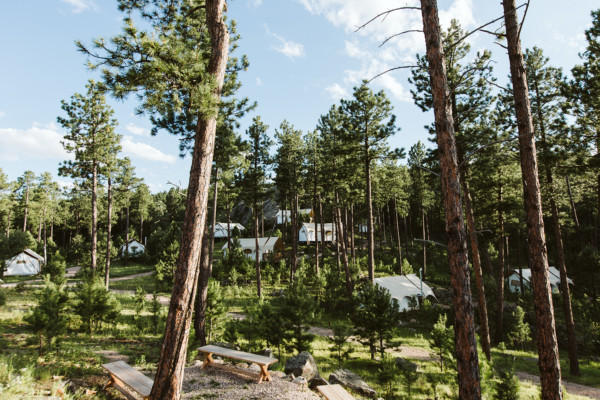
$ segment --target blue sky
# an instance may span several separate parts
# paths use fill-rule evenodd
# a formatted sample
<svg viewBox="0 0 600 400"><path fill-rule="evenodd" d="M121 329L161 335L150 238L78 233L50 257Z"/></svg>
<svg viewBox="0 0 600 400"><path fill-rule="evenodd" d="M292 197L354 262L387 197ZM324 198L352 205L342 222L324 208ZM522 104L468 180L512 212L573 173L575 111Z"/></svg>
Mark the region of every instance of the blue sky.
<svg viewBox="0 0 600 400"><path fill-rule="evenodd" d="M396 12L358 32L355 28L380 12L401 5L415 5L415 0L400 3L392 0L229 0L228 15L237 21L241 38L238 54L246 54L250 62L250 69L240 75L244 86L240 94L258 102L258 108L242 121L241 133L245 131L253 116L258 115L270 126L270 135L285 118L304 132L314 129L319 117L341 98L351 96L353 86L389 68L411 62L416 53L424 53L423 33L410 33L378 47L385 38L397 32L421 27L419 11ZM69 157L62 148L60 141L65 133L55 121L61 113L60 102L76 92L84 92L87 80L98 77L84 67L85 58L75 50L74 41L79 40L89 44L94 37L110 37L121 29L121 17L113 0L30 0L0 2L0 9L0 167L12 181L28 169L38 174L49 170L61 183L69 180L56 176L59 163ZM523 47L541 46L553 65L561 67L567 72L579 61L578 55L585 47L584 30L591 25L590 11L600 6L596 0L576 0L567 6L557 0L532 0L522 34ZM169 181L187 186L190 160L178 158L178 140L164 132L155 137L149 136L150 124L146 118L134 115L136 100L123 102L110 101L119 122L118 132L123 135L123 155L130 157L138 172L154 192L167 189ZM376 90L384 89L392 101L400 130L390 142L391 146L408 148L419 140L426 141L427 135L423 127L431 122L432 115L423 113L412 103L407 71L396 71L374 80L371 87ZM501 15L501 3L484 0L438 0L442 25L447 27L451 18L457 18L466 29L472 29ZM509 72L505 51L484 34L475 34L469 39L474 50L491 48L495 62L495 74L504 82Z"/></svg>

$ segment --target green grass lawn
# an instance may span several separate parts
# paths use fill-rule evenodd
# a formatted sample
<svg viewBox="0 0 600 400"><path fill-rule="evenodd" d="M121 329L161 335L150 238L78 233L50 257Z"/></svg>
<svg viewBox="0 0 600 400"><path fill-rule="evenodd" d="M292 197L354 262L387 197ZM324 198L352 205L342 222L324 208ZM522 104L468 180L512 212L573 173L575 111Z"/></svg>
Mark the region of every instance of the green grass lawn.
<svg viewBox="0 0 600 400"><path fill-rule="evenodd" d="M154 271L154 266L146 264L139 263L135 261L131 261L125 262L120 260L115 262L111 263L110 272L110 277L115 278L132 275L148 272Z"/></svg>

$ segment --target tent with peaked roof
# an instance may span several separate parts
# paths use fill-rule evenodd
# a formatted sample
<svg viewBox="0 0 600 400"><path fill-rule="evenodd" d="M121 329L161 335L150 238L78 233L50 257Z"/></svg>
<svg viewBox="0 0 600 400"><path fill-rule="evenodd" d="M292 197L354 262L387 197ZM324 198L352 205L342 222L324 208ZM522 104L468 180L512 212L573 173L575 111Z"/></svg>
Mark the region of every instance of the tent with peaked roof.
<svg viewBox="0 0 600 400"><path fill-rule="evenodd" d="M285 248L281 239L280 237L266 237L258 238L259 244L259 252L261 255L261 259L263 259L271 253L282 251ZM256 245L255 238L241 238L238 239L240 246L246 257L255 260L256 258ZM224 257L225 255L226 257L228 246L226 242L222 248Z"/></svg>
<svg viewBox="0 0 600 400"><path fill-rule="evenodd" d="M25 249L25 250L5 262L6 269L3 276L22 276L35 275L41 273L41 267L44 262L43 258L32 250L30 249Z"/></svg>
<svg viewBox="0 0 600 400"><path fill-rule="evenodd" d="M374 283L389 290L391 295L398 303L399 310L402 311L411 309L411 298L421 296L421 280L414 274L407 274L409 275L389 276L390 277L375 278ZM434 292L428 285L423 282L422 285L423 295L425 298L430 297L436 298Z"/></svg>
<svg viewBox="0 0 600 400"><path fill-rule="evenodd" d="M215 228L214 237L217 238L227 238L228 236L228 223L224 222L218 222L215 224ZM230 223L229 226L229 231L232 236L234 228L237 228L240 232L244 230L244 226L238 223Z"/></svg>
<svg viewBox="0 0 600 400"><path fill-rule="evenodd" d="M129 256L134 256L139 255L145 253L146 249L144 245L135 239L133 239L129 240L129 246L125 243L120 247L119 251L119 255L124 256L127 251Z"/></svg>
<svg viewBox="0 0 600 400"><path fill-rule="evenodd" d="M298 242L315 242L315 223L303 223L299 231ZM330 242L335 241L335 232L334 228L333 223L324 223L323 225L325 232L325 241ZM316 223L317 228L316 232L317 240L321 241L321 223Z"/></svg>
<svg viewBox="0 0 600 400"><path fill-rule="evenodd" d="M548 274L552 291L554 293L559 293L560 285L560 272L555 267L549 266L549 274ZM515 269L512 274L508 278L508 289L512 292L520 292L520 281L519 270ZM524 287L530 289L531 287L531 269L522 269L523 283ZM567 277L568 284L573 285L573 281Z"/></svg>

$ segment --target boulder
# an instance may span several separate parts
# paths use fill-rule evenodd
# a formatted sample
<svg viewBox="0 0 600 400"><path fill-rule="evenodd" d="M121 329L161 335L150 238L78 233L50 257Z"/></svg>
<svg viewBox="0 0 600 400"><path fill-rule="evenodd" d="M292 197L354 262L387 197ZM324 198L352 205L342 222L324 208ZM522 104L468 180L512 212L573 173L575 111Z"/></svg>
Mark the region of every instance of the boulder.
<svg viewBox="0 0 600 400"><path fill-rule="evenodd" d="M418 365L408 360L401 357L397 357L395 361L398 368L402 370L408 370L417 371L418 367Z"/></svg>
<svg viewBox="0 0 600 400"><path fill-rule="evenodd" d="M313 357L310 353L306 352L301 352L300 354L287 360L285 366L285 374L292 374L297 377L301 376L305 377L308 381L320 375L319 374L318 367Z"/></svg>
<svg viewBox="0 0 600 400"><path fill-rule="evenodd" d="M376 391L364 382L361 377L347 369L340 369L333 372L329 377L329 382L333 384L337 383L363 396L371 398L376 398Z"/></svg>
<svg viewBox="0 0 600 400"><path fill-rule="evenodd" d="M329 383L323 378L319 377L315 377L308 382L309 386L309 388L314 390L318 386L324 385L328 385Z"/></svg>
<svg viewBox="0 0 600 400"><path fill-rule="evenodd" d="M257 354L264 356L272 358L276 358L274 356L274 352L270 349L268 348L266 348Z"/></svg>
<svg viewBox="0 0 600 400"><path fill-rule="evenodd" d="M270 371L271 376L274 377L282 379L286 376L285 375L282 371L274 370L275 371Z"/></svg>

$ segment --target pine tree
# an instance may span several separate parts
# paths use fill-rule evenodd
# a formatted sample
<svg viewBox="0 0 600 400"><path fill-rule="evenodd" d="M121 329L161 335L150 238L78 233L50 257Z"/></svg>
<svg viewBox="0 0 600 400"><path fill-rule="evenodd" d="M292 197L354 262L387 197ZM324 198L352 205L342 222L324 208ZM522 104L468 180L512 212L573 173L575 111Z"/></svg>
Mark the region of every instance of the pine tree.
<svg viewBox="0 0 600 400"><path fill-rule="evenodd" d="M435 350L436 354L439 358L440 366L442 373L444 370L444 362L451 358L453 347L453 340L454 330L447 327L447 314L440 314L438 319L431 331L430 346Z"/></svg>
<svg viewBox="0 0 600 400"><path fill-rule="evenodd" d="M333 346L329 349L331 354L338 362L338 368L341 369L343 362L349 358L353 351L351 344L348 340L352 333L352 331L348 324L341 322L336 322L332 324L333 336L329 339Z"/></svg>
<svg viewBox="0 0 600 400"><path fill-rule="evenodd" d="M361 85L354 88L353 100L341 100L341 112L346 115L346 134L344 140L348 141L365 167L365 187L367 208L368 266L369 280L374 283L374 239L372 177L371 170L374 163L389 152L387 139L399 130L395 125L395 117L392 113L392 107L391 103L383 91L375 93L367 86L367 82L363 81Z"/></svg>
<svg viewBox="0 0 600 400"><path fill-rule="evenodd" d="M76 93L71 98L70 102L62 101L62 108L66 114L66 118L58 117L58 123L69 131L64 137L63 146L67 152L75 154L75 161L64 161L59 168L59 175L83 179L91 191L92 216L91 227L91 270L95 274L97 257L98 179L101 167L116 151L120 137L114 133L117 123L112 117L113 111L107 104L101 85L91 80L86 86L87 90L85 95Z"/></svg>

